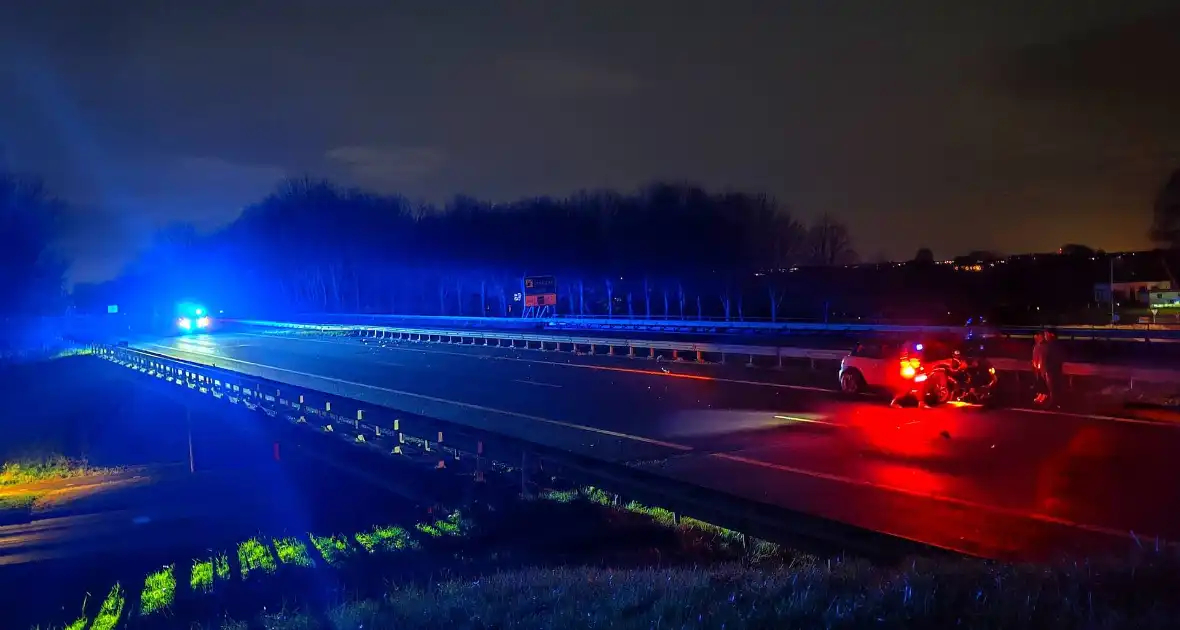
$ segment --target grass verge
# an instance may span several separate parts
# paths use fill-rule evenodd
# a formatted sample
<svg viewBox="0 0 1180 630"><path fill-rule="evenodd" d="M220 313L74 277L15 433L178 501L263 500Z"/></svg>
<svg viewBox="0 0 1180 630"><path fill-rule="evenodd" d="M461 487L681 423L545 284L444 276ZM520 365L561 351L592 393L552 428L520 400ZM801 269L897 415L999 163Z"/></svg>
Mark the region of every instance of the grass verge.
<svg viewBox="0 0 1180 630"><path fill-rule="evenodd" d="M38 458L26 458L4 462L0 469L0 487L54 480L68 479L82 476L113 473L118 470L91 466L85 462L61 456L50 456Z"/></svg>
<svg viewBox="0 0 1180 630"><path fill-rule="evenodd" d="M581 567L541 568L497 573L477 579L445 581L431 586L414 585L392 588L386 597L346 603L317 618L295 614L268 614L259 620L269 629L414 627L418 630L480 628L723 628L730 629L782 627L853 628L1171 628L1179 611L1172 594L1179 572L1175 557L1152 556L1114 566L1072 565L1053 569L999 565L970 561L929 564L917 562L903 570L880 570L853 561L787 566L771 569L734 565L699 568L617 570Z"/></svg>
<svg viewBox="0 0 1180 630"><path fill-rule="evenodd" d="M498 523L500 527L528 528L524 514L557 513L560 517L539 527L547 531L573 514L606 513L603 521L594 525L608 539L623 538L633 563L626 567L605 555L573 563L546 548L540 554L511 552L477 520L456 514L427 520L413 527L378 527L348 535L256 537L239 544L235 552L193 560L191 573L180 582L172 564L146 577L136 605L117 584L94 614L93 628L113 627L128 610L137 611L136 627L245 628L264 627L270 630L413 627L417 629L558 628L604 627L648 630L653 627L742 629L776 627L873 628L1172 628L1180 613L1180 601L1172 596L1180 577L1180 556L1173 551L1137 549L1125 558L1043 566L1015 565L966 559L913 559L899 566L883 567L845 558L822 559L770 545L742 545L734 532L635 503L613 506L607 493L592 488L548 494ZM325 569L342 579L331 601L315 603L275 582L312 584L317 592L330 585ZM635 525L666 532L654 561L634 536ZM426 579L386 579L374 567L423 565ZM228 616L215 602L243 589L251 606ZM267 607L257 598L270 585L277 589L282 604ZM526 532L508 547L532 546L536 532ZM193 601L205 601L216 606L190 616ZM552 566L528 566L543 556Z"/></svg>
<svg viewBox="0 0 1180 630"><path fill-rule="evenodd" d="M0 517L6 512L26 512L31 509L40 495L33 493L18 493L14 494L0 494Z"/></svg>

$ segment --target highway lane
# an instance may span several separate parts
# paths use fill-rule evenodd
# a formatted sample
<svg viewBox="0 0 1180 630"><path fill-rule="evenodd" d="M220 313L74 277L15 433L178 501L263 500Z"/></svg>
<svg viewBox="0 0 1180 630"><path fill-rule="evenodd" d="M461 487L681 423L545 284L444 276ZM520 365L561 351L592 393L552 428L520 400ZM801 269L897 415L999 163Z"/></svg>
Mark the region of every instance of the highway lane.
<svg viewBox="0 0 1180 630"><path fill-rule="evenodd" d="M1180 538L1180 490L1159 480L1173 478L1172 454L1180 447L1180 429L1090 417L1011 410L987 411L978 408L893 410L871 400L849 400L815 388L735 379L710 379L700 368L623 359L406 342L391 345L271 335L228 334L160 340L145 349L256 374L263 365L339 387L352 383L373 402L391 401L394 407L428 405L427 411L454 410L451 419L611 460L624 461L726 491L945 546L990 555L1032 556L1073 549L1125 548L1132 530L1139 536Z"/></svg>

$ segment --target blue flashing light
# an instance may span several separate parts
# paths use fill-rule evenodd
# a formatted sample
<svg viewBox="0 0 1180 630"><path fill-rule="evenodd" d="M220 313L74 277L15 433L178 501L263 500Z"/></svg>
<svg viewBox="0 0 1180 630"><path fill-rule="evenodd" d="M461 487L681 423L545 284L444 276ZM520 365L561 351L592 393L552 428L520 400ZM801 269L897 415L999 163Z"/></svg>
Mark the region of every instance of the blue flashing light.
<svg viewBox="0 0 1180 630"><path fill-rule="evenodd" d="M190 330L192 327L192 320L187 317L180 317L177 321L178 328L185 330Z"/></svg>
<svg viewBox="0 0 1180 630"><path fill-rule="evenodd" d="M197 328L201 329L208 328L211 322L210 318L207 316L201 316L196 320L196 324Z"/></svg>
<svg viewBox="0 0 1180 630"><path fill-rule="evenodd" d="M915 350L918 351L923 351L924 347L924 345L920 343L919 343L915 345Z"/></svg>

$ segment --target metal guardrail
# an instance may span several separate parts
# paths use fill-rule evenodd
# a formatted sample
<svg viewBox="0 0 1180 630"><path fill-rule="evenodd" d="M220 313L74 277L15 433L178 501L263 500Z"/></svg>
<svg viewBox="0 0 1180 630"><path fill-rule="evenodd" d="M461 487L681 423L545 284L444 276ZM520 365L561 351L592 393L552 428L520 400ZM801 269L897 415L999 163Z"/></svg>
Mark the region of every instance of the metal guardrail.
<svg viewBox="0 0 1180 630"><path fill-rule="evenodd" d="M813 363L838 361L847 356L848 351L787 346L682 342L646 339L595 337L579 335L507 332L502 331L331 324L310 324L261 320L233 320L239 324L257 327L315 331L327 333L341 332L363 337L455 343L469 343L528 349L577 351L584 347L593 353L602 348L612 355L619 351L625 356L654 358L659 353L668 353L673 360L686 358L681 353L689 353L688 359L702 362L715 357L724 362L729 355L748 357L748 364L782 367L784 360L803 360ZM1180 370L1082 363L1065 363L1065 375L1097 378L1114 381L1161 383L1180 383ZM1002 371L1031 371L1029 361L994 357L992 364Z"/></svg>
<svg viewBox="0 0 1180 630"><path fill-rule="evenodd" d="M616 504L634 500L753 537L806 550L829 552L839 550L874 558L896 558L943 551L929 545L778 506L758 502L647 471L504 435L374 404L308 387L303 387L137 349L99 345L94 350L99 357L176 386L229 401L272 418L280 418L339 437L362 448L430 463L440 469L464 465L478 484L490 470L520 474L522 494L529 495L547 479L557 478L579 486L593 486L615 493Z"/></svg>
<svg viewBox="0 0 1180 630"><path fill-rule="evenodd" d="M480 317L338 314L300 314L289 318L292 322L364 325L422 325L452 328L485 328L507 330L524 329L569 330L606 330L692 334L727 335L843 335L873 333L900 334L962 334L969 329L984 334L1012 337L1029 337L1044 327L1030 326L1002 327L931 326L881 323L784 321L689 320L592 316L561 316L544 319L530 319L503 317ZM1180 329L1145 324L1120 326L1064 326L1055 328L1061 338L1069 340L1138 341L1180 341Z"/></svg>

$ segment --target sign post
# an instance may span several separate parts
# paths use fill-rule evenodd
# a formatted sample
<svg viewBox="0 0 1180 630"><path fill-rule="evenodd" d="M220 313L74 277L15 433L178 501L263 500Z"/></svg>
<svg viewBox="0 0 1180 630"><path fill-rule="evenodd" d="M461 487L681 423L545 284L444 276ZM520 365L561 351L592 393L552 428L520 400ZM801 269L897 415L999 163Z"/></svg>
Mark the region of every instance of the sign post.
<svg viewBox="0 0 1180 630"><path fill-rule="evenodd" d="M556 282L554 276L526 276L523 280L523 288L524 308L521 313L523 318L541 318L553 316L556 311L557 299Z"/></svg>

